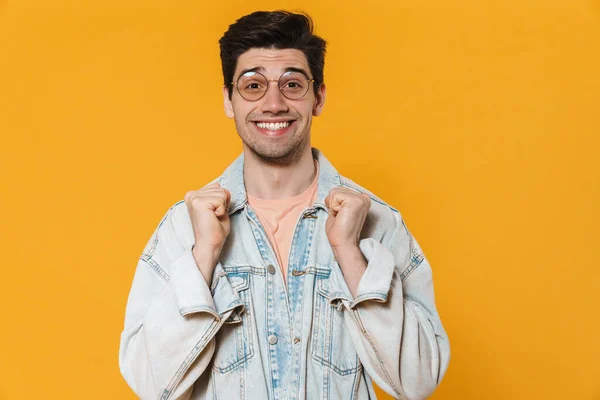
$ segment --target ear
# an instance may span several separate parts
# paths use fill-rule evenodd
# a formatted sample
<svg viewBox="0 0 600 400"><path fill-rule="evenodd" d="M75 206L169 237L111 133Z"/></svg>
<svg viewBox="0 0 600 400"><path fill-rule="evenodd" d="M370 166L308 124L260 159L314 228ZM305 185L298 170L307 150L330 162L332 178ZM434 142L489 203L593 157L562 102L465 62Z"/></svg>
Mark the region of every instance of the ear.
<svg viewBox="0 0 600 400"><path fill-rule="evenodd" d="M232 102L229 98L229 94L227 85L223 85L223 89L224 107L225 113L228 118L234 118L234 114Z"/></svg>
<svg viewBox="0 0 600 400"><path fill-rule="evenodd" d="M313 107L313 111L312 112L313 116L319 116L322 112L322 110L324 106L326 95L326 87L324 83L322 83L319 87L316 96L316 101Z"/></svg>

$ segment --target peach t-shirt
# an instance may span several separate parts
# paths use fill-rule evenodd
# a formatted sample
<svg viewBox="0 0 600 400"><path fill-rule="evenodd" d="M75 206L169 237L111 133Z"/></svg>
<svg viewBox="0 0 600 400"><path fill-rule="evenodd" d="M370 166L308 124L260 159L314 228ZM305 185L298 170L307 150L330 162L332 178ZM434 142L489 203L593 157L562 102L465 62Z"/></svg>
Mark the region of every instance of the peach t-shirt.
<svg viewBox="0 0 600 400"><path fill-rule="evenodd" d="M284 199L263 199L247 194L248 202L252 208L256 213L268 236L271 244L275 252L285 280L287 276L288 259L292 239L297 220L304 209L313 205L317 191L317 185L319 173L319 163L315 159L316 167L316 173L315 178L309 187L303 192L295 196Z"/></svg>

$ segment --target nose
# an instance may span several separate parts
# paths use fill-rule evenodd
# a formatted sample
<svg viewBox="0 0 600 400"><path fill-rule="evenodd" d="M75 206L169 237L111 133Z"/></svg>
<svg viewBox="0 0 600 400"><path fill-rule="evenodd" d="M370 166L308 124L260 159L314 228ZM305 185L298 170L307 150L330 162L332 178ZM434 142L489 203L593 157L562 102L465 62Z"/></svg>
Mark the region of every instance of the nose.
<svg viewBox="0 0 600 400"><path fill-rule="evenodd" d="M261 112L269 112L275 114L288 111L288 106L276 82L270 82L268 89L264 96L262 100L263 100L261 107Z"/></svg>

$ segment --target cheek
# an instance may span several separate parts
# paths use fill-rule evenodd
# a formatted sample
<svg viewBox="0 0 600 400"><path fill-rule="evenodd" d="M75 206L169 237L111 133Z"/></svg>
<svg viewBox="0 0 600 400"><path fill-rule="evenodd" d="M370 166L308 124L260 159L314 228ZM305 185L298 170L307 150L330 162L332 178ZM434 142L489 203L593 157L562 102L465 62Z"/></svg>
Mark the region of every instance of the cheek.
<svg viewBox="0 0 600 400"><path fill-rule="evenodd" d="M234 114L234 118L236 122L236 124L243 124L245 123L248 116L252 111L252 108L250 107L246 104L239 102L232 101L232 107Z"/></svg>
<svg viewBox="0 0 600 400"><path fill-rule="evenodd" d="M310 120L312 116L313 110L313 106L314 102L312 101L308 101L305 103L297 105L296 110L300 115L302 115L304 121Z"/></svg>

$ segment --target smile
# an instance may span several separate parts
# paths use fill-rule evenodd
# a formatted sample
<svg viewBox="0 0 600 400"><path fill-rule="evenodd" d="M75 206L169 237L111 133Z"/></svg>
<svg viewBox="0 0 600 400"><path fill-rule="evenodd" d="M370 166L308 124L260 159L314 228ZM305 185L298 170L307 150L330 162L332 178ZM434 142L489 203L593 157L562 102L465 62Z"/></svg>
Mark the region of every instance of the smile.
<svg viewBox="0 0 600 400"><path fill-rule="evenodd" d="M265 122L255 122L258 127L262 129L271 130L273 131L287 128L292 122L293 121L286 121L282 122L277 122L273 123Z"/></svg>

